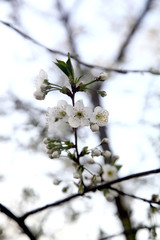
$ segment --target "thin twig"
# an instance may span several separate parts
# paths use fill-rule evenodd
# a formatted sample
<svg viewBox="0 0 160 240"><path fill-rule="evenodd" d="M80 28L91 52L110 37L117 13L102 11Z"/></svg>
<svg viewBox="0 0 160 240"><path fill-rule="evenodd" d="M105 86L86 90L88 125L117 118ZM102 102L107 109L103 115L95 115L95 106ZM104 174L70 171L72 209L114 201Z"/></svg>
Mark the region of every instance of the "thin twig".
<svg viewBox="0 0 160 240"><path fill-rule="evenodd" d="M130 30L127 37L126 37L124 42L118 55L116 61L118 62L122 61L125 53L126 49L130 43L131 41L131 40L137 31L143 20L146 15L146 13L150 10L153 0L148 0L145 5L145 7L140 15Z"/></svg>
<svg viewBox="0 0 160 240"><path fill-rule="evenodd" d="M160 75L160 71L152 69L145 70L131 69L125 69L109 68L97 65L86 63L80 60L79 60L77 56L71 55L71 58L78 62L80 64L86 67L90 68L94 68L99 69L103 71L109 72L113 72L122 74L133 73L143 74L144 73L148 73L156 75ZM49 48L43 44L39 42L33 38L15 27L11 24L2 20L0 20L0 24L1 23L15 31L23 37L31 41L37 45L43 48L52 53L57 54L68 57L68 53L61 52L61 51Z"/></svg>
<svg viewBox="0 0 160 240"><path fill-rule="evenodd" d="M160 201L155 202L157 201L155 201L146 199L132 194L127 193L123 191L119 190L118 189L113 187L109 187L109 189L110 189L117 192L119 194L123 196L127 196L132 198L146 202L151 204L152 203L160 205Z"/></svg>

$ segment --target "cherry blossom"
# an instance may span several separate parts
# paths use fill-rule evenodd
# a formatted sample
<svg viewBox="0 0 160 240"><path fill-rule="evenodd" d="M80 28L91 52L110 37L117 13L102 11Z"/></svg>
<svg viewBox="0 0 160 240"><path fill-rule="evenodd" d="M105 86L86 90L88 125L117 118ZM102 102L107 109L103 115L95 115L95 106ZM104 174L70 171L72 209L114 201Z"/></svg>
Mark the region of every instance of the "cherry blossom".
<svg viewBox="0 0 160 240"><path fill-rule="evenodd" d="M92 123L97 124L99 126L103 126L107 123L108 119L108 115L109 115L108 111L104 109L99 106L95 107L95 108L90 120L91 122Z"/></svg>
<svg viewBox="0 0 160 240"><path fill-rule="evenodd" d="M67 114L69 117L68 121L70 125L72 128L76 128L80 126L89 126L90 124L90 118L92 114L92 109L88 107L84 107L83 101L82 100L78 100L75 104L75 106L69 105L67 106L66 110Z"/></svg>
<svg viewBox="0 0 160 240"><path fill-rule="evenodd" d="M48 79L48 76L46 72L42 69L39 72L39 73L35 80L36 91L34 93L34 97L38 100L43 100L45 98L45 94L44 90L46 89L48 85L44 83L45 82L43 81Z"/></svg>
<svg viewBox="0 0 160 240"><path fill-rule="evenodd" d="M102 168L103 168L103 172L102 177L104 181L110 181L116 179L117 175L117 171L116 167L109 164L105 164Z"/></svg>

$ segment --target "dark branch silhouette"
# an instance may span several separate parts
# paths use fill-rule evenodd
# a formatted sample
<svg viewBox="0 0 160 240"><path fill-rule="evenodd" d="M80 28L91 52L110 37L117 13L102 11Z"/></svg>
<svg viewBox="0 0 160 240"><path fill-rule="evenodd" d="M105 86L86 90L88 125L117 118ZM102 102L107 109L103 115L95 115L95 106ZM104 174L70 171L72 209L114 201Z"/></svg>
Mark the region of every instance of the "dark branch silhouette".
<svg viewBox="0 0 160 240"><path fill-rule="evenodd" d="M133 174L120 178L116 179L112 181L101 184L87 189L82 193L80 193L72 194L72 195L61 200L59 200L53 203L45 205L45 206L35 209L26 213L22 216L21 215L21 219L25 219L29 216L41 211L49 208L52 207L58 206L62 204L63 203L70 201L70 200L84 195L89 192L95 192L97 190L102 190L106 188L110 188L110 186L116 183L118 183L132 179L147 176L153 174L155 174L160 173L160 168L152 170L143 172Z"/></svg>
<svg viewBox="0 0 160 240"><path fill-rule="evenodd" d="M14 214L9 209L4 206L5 205L0 204L0 212L4 213L6 215L11 219L15 221L19 226L25 235L26 234L30 239L31 240L36 240L36 239L31 232L24 222L24 220L23 219L18 217Z"/></svg>
<svg viewBox="0 0 160 240"><path fill-rule="evenodd" d="M138 173L133 174L120 178L114 180L106 183L101 184L97 186L92 187L87 189L87 187L83 193L77 193L60 200L53 202L55 203L48 204L39 208L33 210L28 212L23 215L19 217L18 217L14 214L6 207L2 204L0 204L0 211L16 222L26 235L32 240L36 240L36 239L26 225L24 221L25 221L26 218L32 215L47 209L52 207L59 206L62 204L67 202L78 197L84 196L86 193L90 192L94 192L97 190L102 190L106 188L109 188L115 190L111 185L132 179L134 179L140 177L148 176L148 175L160 173L160 168L152 170ZM137 199L151 203L156 203L156 202L155 201L151 201L145 200L142 198L136 197ZM129 196L127 195L129 194L124 194L124 192L122 192L116 189L116 191L120 194ZM158 202L157 202L158 205L160 203Z"/></svg>
<svg viewBox="0 0 160 240"><path fill-rule="evenodd" d="M109 189L110 189L117 192L119 194L123 196L127 196L132 198L146 202L151 204L152 203L160 205L160 201L155 202L157 201L155 201L146 199L132 194L127 193L118 189L113 187L109 187Z"/></svg>

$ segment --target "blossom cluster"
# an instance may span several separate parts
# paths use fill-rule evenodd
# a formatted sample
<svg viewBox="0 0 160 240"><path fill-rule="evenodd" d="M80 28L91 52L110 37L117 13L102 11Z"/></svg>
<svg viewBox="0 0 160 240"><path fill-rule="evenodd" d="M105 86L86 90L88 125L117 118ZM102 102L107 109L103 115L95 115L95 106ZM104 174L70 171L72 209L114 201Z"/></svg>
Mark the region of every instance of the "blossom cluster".
<svg viewBox="0 0 160 240"><path fill-rule="evenodd" d="M74 70L71 62L70 55L68 55L68 60L65 62L59 60L55 63L66 76L67 76L70 87L62 86L48 82L48 74L43 70L40 71L36 79L36 90L34 93L34 97L39 100L43 100L49 92L56 90L63 94L66 94L71 100L73 104L69 104L66 100L59 100L56 106L48 108L47 116L46 117L49 135L52 136L44 139L44 140L49 158L56 159L64 157L74 163L75 171L73 174L74 182L77 187L79 192L81 193L85 192L85 188L97 185L107 181L111 181L117 178L117 174L121 166L116 163L118 156L112 156L114 155L103 146L108 144L108 139L104 138L99 145L92 149L85 145L79 152L78 145L78 137L77 130L79 127L90 126L90 129L94 132L98 131L100 126L101 128L107 124L109 114L107 110L99 106L92 108L84 105L83 100L81 99L75 102L75 95L77 92L96 91L101 97L105 97L107 95L105 91L90 88L90 85L96 82L102 82L106 80L108 76L106 73L101 73L100 75L89 82L85 83L80 81L81 77L75 78ZM102 190L108 200L112 200L116 193L109 189ZM74 136L74 142L70 141L69 137L72 132ZM57 180L55 184L59 184L62 180Z"/></svg>
<svg viewBox="0 0 160 240"><path fill-rule="evenodd" d="M100 126L104 126L107 123L109 114L108 111L98 106L93 110L89 107L85 107L83 101L84 100L78 100L75 104L74 106L73 106L69 104L64 100L60 100L59 102L58 100L57 106L52 108L48 108L47 119L48 126L49 130L49 132L51 132L55 130L55 124L59 121L64 124L64 123L68 123L72 128L77 128L81 126L88 126L90 125L92 131L94 131L98 130Z"/></svg>

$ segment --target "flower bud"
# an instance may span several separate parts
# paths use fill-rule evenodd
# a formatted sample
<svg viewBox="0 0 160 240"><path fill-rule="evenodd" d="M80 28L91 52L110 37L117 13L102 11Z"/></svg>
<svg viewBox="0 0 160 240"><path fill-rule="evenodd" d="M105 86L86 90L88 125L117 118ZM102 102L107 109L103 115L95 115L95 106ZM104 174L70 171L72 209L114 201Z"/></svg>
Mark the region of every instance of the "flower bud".
<svg viewBox="0 0 160 240"><path fill-rule="evenodd" d="M40 88L42 92L46 90L46 88L47 90L49 86L47 84L43 83L40 87Z"/></svg>
<svg viewBox="0 0 160 240"><path fill-rule="evenodd" d="M48 144L48 138L44 138L43 141L44 144Z"/></svg>
<svg viewBox="0 0 160 240"><path fill-rule="evenodd" d="M100 145L105 144L107 144L109 141L109 139L107 138L103 138Z"/></svg>
<svg viewBox="0 0 160 240"><path fill-rule="evenodd" d="M106 194L105 198L106 196L106 198L109 202L113 202L114 198L114 197L111 193L107 193L109 194Z"/></svg>
<svg viewBox="0 0 160 240"><path fill-rule="evenodd" d="M101 81L105 81L108 77L108 74L104 72L100 73L99 77Z"/></svg>
<svg viewBox="0 0 160 240"><path fill-rule="evenodd" d="M55 158L59 158L60 156L59 152L57 151L56 151L52 153L52 157Z"/></svg>
<svg viewBox="0 0 160 240"><path fill-rule="evenodd" d="M102 156L104 156L106 158L110 158L112 154L111 153L111 152L107 150L103 152L102 151Z"/></svg>
<svg viewBox="0 0 160 240"><path fill-rule="evenodd" d="M90 164L94 164L95 163L94 159L90 159L92 158L88 159L87 158L87 163Z"/></svg>
<svg viewBox="0 0 160 240"><path fill-rule="evenodd" d="M52 154L53 150L52 149L48 149L47 152L48 155Z"/></svg>
<svg viewBox="0 0 160 240"><path fill-rule="evenodd" d="M95 179L96 183L101 183L101 177L99 176L95 176Z"/></svg>
<svg viewBox="0 0 160 240"><path fill-rule="evenodd" d="M96 148L92 150L92 155L91 153L92 157L94 156L98 156L97 157L101 155L101 151L98 149Z"/></svg>
<svg viewBox="0 0 160 240"><path fill-rule="evenodd" d="M53 159L52 154L48 154L49 158L52 159Z"/></svg>
<svg viewBox="0 0 160 240"><path fill-rule="evenodd" d="M34 92L34 95L35 99L40 100L44 100L45 96L45 93L42 92L38 90Z"/></svg>
<svg viewBox="0 0 160 240"><path fill-rule="evenodd" d="M98 94L102 97L108 96L106 95L108 94L104 91L97 91Z"/></svg>
<svg viewBox="0 0 160 240"><path fill-rule="evenodd" d="M99 128L98 124L91 124L90 127L90 129L94 132L99 130Z"/></svg>

